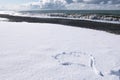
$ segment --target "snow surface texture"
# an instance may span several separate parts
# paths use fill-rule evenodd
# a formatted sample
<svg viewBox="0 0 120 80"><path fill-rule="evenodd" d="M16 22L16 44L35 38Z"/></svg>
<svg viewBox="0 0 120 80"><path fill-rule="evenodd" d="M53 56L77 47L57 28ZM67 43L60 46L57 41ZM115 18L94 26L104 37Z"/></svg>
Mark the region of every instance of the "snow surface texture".
<svg viewBox="0 0 120 80"><path fill-rule="evenodd" d="M120 35L116 35L108 33L102 31L98 31L89 29L79 28L60 25L50 24L42 24L22 23L0 22L0 80L120 80Z"/></svg>

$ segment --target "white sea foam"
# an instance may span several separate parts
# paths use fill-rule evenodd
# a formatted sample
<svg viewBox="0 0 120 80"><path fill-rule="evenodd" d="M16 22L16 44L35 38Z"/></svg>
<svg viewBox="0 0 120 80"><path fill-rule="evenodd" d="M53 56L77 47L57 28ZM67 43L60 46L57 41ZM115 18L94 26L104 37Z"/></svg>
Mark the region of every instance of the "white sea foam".
<svg viewBox="0 0 120 80"><path fill-rule="evenodd" d="M120 19L116 20L116 18L108 17L102 16L104 17L98 18L100 17L94 14L92 15L85 15L87 16L79 15L71 15L67 16L66 14L60 13L53 13L39 14L23 13L16 11L0 11L0 14L6 14L16 16L29 17L43 18L56 18L67 19L80 20L85 20L99 22L109 23L120 24Z"/></svg>

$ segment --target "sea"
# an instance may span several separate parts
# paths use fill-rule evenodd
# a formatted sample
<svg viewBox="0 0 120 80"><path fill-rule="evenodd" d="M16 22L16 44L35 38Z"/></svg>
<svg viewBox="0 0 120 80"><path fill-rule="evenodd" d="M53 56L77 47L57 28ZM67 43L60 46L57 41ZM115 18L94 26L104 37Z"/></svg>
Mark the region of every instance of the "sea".
<svg viewBox="0 0 120 80"><path fill-rule="evenodd" d="M71 14L94 14L105 15L109 15L120 16L120 10L29 10L27 11L18 11L20 12L26 14L24 13L35 14L41 14L54 13L58 13Z"/></svg>
<svg viewBox="0 0 120 80"><path fill-rule="evenodd" d="M40 17L45 18L60 18L71 19L86 20L90 20L94 21L92 20L96 21L107 22L114 23L112 22L119 23L120 25L120 10L28 10L24 11L19 11L10 13L10 15L21 16L35 17L42 18ZM5 14L8 13L9 15L9 12L4 12Z"/></svg>
<svg viewBox="0 0 120 80"><path fill-rule="evenodd" d="M36 17L37 14L37 17L44 17L56 18L60 18L75 19L79 19L90 20L94 20L98 21L96 20L101 21L106 22L106 21L111 23L116 22L120 24L120 10L31 10L27 11L21 11L19 12L23 14L21 15L27 14L31 16L32 16Z"/></svg>

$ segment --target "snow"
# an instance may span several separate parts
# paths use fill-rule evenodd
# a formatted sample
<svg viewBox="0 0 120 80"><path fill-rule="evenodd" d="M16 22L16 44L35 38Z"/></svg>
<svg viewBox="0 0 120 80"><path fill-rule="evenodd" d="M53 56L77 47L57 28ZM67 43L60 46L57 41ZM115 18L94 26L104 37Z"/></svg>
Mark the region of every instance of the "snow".
<svg viewBox="0 0 120 80"><path fill-rule="evenodd" d="M0 22L0 80L119 80L120 74L120 45L119 40L120 42L120 35L117 35L109 33L102 31L98 31L89 29L73 27L61 25L54 24L38 23L29 23L21 22L23 23L5 22Z"/></svg>
<svg viewBox="0 0 120 80"><path fill-rule="evenodd" d="M86 20L98 22L111 23L116 24L120 24L120 21L112 21L100 20L96 20L84 19Z"/></svg>
<svg viewBox="0 0 120 80"><path fill-rule="evenodd" d="M0 22L7 21L9 20L6 18L0 18Z"/></svg>

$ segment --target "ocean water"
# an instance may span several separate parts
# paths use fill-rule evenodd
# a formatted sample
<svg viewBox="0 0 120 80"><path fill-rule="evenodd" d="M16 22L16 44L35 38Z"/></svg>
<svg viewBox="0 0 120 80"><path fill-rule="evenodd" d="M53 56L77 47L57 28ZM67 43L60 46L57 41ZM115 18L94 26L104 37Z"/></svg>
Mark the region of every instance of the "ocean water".
<svg viewBox="0 0 120 80"><path fill-rule="evenodd" d="M109 15L120 16L120 10L32 10L30 11L21 11L19 12L26 14L24 13L37 14L41 14L54 13L58 13L71 14L94 14L105 15Z"/></svg>

